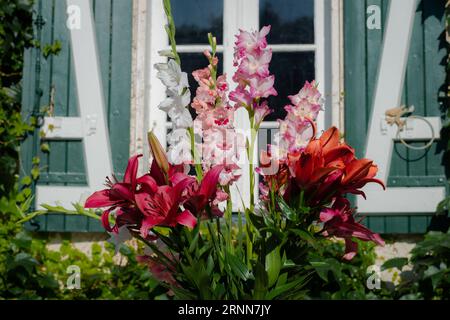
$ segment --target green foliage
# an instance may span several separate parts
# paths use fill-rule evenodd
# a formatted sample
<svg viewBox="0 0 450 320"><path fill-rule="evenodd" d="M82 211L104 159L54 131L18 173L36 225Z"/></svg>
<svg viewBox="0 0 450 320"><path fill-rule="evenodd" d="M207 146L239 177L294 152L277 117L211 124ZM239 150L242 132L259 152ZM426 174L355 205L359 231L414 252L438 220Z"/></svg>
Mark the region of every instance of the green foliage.
<svg viewBox="0 0 450 320"><path fill-rule="evenodd" d="M113 257L115 253L114 247L109 242L103 250L98 244L93 244L91 248L92 254L88 255L73 247L68 240L64 241L59 251L52 251L47 248L46 235L36 234L32 238L30 234L22 230L22 225L18 222L30 216L28 212L33 197L29 185L33 182L32 177L26 176L14 184L14 188L0 197L0 299L152 299L158 297L165 298L164 291L153 278L145 265L136 262L136 250L124 245L120 246L121 262L114 262ZM65 287L68 276L67 267L71 265L77 265L81 271L81 289L70 290ZM79 213L83 208L76 205L74 212ZM34 165L39 166L39 159L34 159ZM58 207L50 207L46 210L58 210ZM92 211L85 213L95 215Z"/></svg>
<svg viewBox="0 0 450 320"><path fill-rule="evenodd" d="M42 240L32 239L30 235L24 232L20 232L6 244L2 243L0 249L2 256L0 263L0 298L10 299L144 299L165 298L164 291L153 278L146 266L138 263L135 257L136 251L123 244L120 249L121 259L118 263L113 261L114 249L109 243L104 250L99 244L94 243L91 248L92 252L90 256L73 247L68 240L63 241L59 251L51 251L46 248L46 241ZM68 289L66 283L69 276L66 269L73 264L79 267L81 272L81 289Z"/></svg>
<svg viewBox="0 0 450 320"><path fill-rule="evenodd" d="M399 261L398 258L389 260L384 265L395 267L401 272L400 276L401 280L400 284L389 293L390 296L397 299L429 299L438 300L443 299L447 300L450 299L450 232L445 233L439 232L430 232L425 235L424 240L418 243L411 252L411 258L408 260ZM412 270L403 267L407 264L412 265Z"/></svg>
<svg viewBox="0 0 450 320"><path fill-rule="evenodd" d="M24 49L32 45L33 32L32 25L32 1L20 0L2 1L0 4L0 36L0 196L8 193L14 186L14 174L18 172L19 165L18 160L18 150L20 142L27 133L32 130L35 119L28 119L27 122L23 121L20 112L21 107L20 103L21 99L21 82L23 63L23 57Z"/></svg>
<svg viewBox="0 0 450 320"><path fill-rule="evenodd" d="M238 214L237 221L232 221L231 211L227 211L224 218L218 219L214 218L201 222L192 230L181 227L177 227L170 230L163 228L153 230L167 246L162 253L154 243L143 240L158 256L157 264L164 267L163 273L171 270L171 274L177 282L177 286L162 278L163 283L174 292L177 299L297 299L305 297L304 287L307 282L309 275L299 264L295 264L287 258L286 251L277 238L265 233L261 234L254 226L254 223L264 223L263 218L259 219L253 214L246 214L247 223L243 223L242 215ZM257 255L261 247L265 248L262 255ZM171 253L180 252L176 260ZM250 218L256 221L250 222Z"/></svg>
<svg viewBox="0 0 450 320"><path fill-rule="evenodd" d="M94 243L91 248L92 255L88 255L72 246L68 240L64 241L58 251L52 251L47 248L46 234L32 235L23 231L22 226L18 221L24 218L33 198L27 186L32 182L32 178L27 176L22 179L23 188L16 182L14 188L6 195L0 196L0 299L144 299L165 298L165 291L151 275L146 266L137 262L136 257L137 251L126 245L121 245L120 250L121 258L118 263L113 260L115 249L108 242L103 250L99 245ZM66 288L66 282L69 275L66 268L71 265L77 265L81 271L81 289L70 290ZM81 208L75 207L75 211Z"/></svg>
<svg viewBox="0 0 450 320"><path fill-rule="evenodd" d="M66 239L58 251L49 251L45 249L43 243L39 242L38 251L45 254L42 258L42 264L46 271L54 276L60 286L56 298L64 299L152 299L164 293L164 291L150 273L146 266L137 262L135 257L136 253L131 247L125 245L121 245L120 250L121 258L118 263L113 261L114 251L114 247L108 243L104 251L99 244L94 243L91 248L91 257L75 248ZM68 289L66 286L67 276L67 268L72 265L79 266L81 273L81 287L79 290L75 289Z"/></svg>
<svg viewBox="0 0 450 320"><path fill-rule="evenodd" d="M58 55L62 48L61 42L57 40L54 43L45 45L42 49L42 53L45 59L46 57L46 60L49 56L54 55Z"/></svg>
<svg viewBox="0 0 450 320"><path fill-rule="evenodd" d="M447 70L446 82L443 86L442 100L442 105L441 110L443 114L444 122L443 120L444 127L441 131L441 139L446 149L446 152L444 156L445 166L448 170L450 163L449 164L450 154L450 106L449 102L450 96L450 48L449 44L450 34L450 2L447 1L445 10L446 30L445 29L447 53L448 52L446 64L446 72ZM440 202L437 207L437 213L447 215L450 208L450 196L448 196Z"/></svg>
<svg viewBox="0 0 450 320"><path fill-rule="evenodd" d="M375 265L375 244L357 240L359 249L357 254L350 262L337 257L342 257L344 253L344 246L342 242L331 242L328 240L323 240L316 245L316 250L308 252L308 261L316 272L311 280L308 284L308 288L311 289L310 298L331 299L373 299L377 298L377 292L368 289L366 283L368 276L367 271L369 266Z"/></svg>

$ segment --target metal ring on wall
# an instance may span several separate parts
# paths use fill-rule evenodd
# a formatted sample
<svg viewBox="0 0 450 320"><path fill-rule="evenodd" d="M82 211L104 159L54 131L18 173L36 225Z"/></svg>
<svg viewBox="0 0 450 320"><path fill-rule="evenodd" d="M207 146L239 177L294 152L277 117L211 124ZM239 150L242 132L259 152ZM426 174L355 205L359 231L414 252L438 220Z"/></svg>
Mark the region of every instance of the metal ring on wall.
<svg viewBox="0 0 450 320"><path fill-rule="evenodd" d="M425 118L426 117L412 115L406 118L405 119L405 127L407 119L414 118L422 120L427 123L431 130L432 137L430 141L424 146L419 147L413 146L404 141L404 139L400 136L400 132L403 130L399 127L398 126L397 134L396 136L405 147L415 150L423 150L428 148L431 147L435 140L435 132L432 123Z"/></svg>

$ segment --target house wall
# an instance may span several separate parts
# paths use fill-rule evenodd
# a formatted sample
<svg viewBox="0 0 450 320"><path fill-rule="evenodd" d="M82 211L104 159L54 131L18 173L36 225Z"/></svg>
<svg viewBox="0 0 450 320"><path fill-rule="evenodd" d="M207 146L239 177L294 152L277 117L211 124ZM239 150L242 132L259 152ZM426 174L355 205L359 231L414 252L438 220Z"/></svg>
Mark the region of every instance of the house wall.
<svg viewBox="0 0 450 320"><path fill-rule="evenodd" d="M130 154L140 153L145 151L146 140L145 136L146 120L146 91L149 87L146 71L149 67L146 63L147 59L149 40L148 26L150 22L148 13L149 7L148 1L144 0L133 1L132 16L131 78L130 117L129 123L130 141ZM346 134L350 135L359 133L352 133L352 125L360 121L351 117L356 111L352 107L359 88L349 86L339 90L337 97L333 96L334 101L333 105L339 107L333 110L333 123L345 129ZM411 232L415 231L404 227L405 223L410 226L417 222L421 227L419 232L422 232L429 222L429 218L408 217L402 216L391 220L392 225L386 227L385 218L369 218L369 227L374 228L378 231L395 233L400 232ZM395 238L395 243L389 244L382 248L377 248L378 264L392 257L407 256L414 244L421 238L415 235L406 235ZM334 21L333 29L334 33L333 40L336 35L343 38L338 41L339 45L334 47L341 57L345 56L344 40L345 32L337 33L335 27L344 28L344 6L351 1L332 1L332 9L337 10L339 19ZM70 233L74 245L84 251L89 252L90 245L93 241L103 243L107 238L107 234L93 233ZM349 10L347 14L356 14L361 18L361 23L365 23L365 9L372 4L379 4L385 16L388 1L371 1L367 0L353 9L354 11ZM376 77L376 67L377 55L368 59L368 64L361 66L370 72L362 80L370 82ZM337 82L342 84L345 67L343 58L335 61L333 65L333 76L336 76L336 69L339 75ZM57 250L63 237L58 233L51 233L49 248ZM373 83L364 90L364 107L368 111L373 90ZM379 54L381 42L382 30L376 37L368 39L370 44L377 43L373 48L372 54ZM361 145L361 139L349 136L349 140L355 142L357 146ZM344 119L346 124L344 128Z"/></svg>

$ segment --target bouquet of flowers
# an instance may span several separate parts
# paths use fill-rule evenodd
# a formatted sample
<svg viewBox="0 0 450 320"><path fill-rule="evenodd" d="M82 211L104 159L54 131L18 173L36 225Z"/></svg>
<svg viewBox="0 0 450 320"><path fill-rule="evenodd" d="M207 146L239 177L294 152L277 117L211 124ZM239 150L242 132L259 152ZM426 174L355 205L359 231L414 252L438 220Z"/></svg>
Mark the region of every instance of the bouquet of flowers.
<svg viewBox="0 0 450 320"><path fill-rule="evenodd" d="M122 240L131 236L141 240L148 248L146 255L139 257L172 296L184 299L271 299L302 298L305 293L305 285L314 271L305 259L307 252L315 249L319 238L343 238L346 249L343 259L351 260L357 252L355 238L383 245L383 240L355 219L355 210L345 196L351 194L366 196L361 189L369 182L379 183L384 189L383 183L375 178L377 168L370 159L356 159L354 150L341 140L338 128L330 128L317 137L315 120L324 103L315 82L306 82L298 93L289 97L291 104L286 106L287 115L284 120L279 120L279 130L274 143L261 153L258 166L253 164L253 155L257 133L262 121L271 111L266 98L277 93L274 86L275 77L268 70L272 54L266 39L270 26L251 32L241 30L236 37L234 59L237 70L232 78L235 88L230 92L226 75L218 75L215 37L208 35L211 50L204 53L208 66L192 73L199 85L192 100L186 73L182 72L180 58L176 50L174 25L169 0L163 0L168 22L166 28L173 50L162 53L168 57L168 62L156 65L158 77L166 87L167 98L158 106L171 118L173 127L168 138L169 145L167 153L151 131L148 136L152 159L148 172L137 177L139 154L130 158L122 182L113 177L106 182L107 188L94 193L86 201L85 208L104 208L101 219L105 229ZM241 200L231 198L230 187L240 178L242 158L248 161L250 176L250 203L240 212L232 213L232 203ZM246 138L234 128L235 111L240 108L247 109L251 132ZM255 172L261 176L259 199L254 200ZM196 117L192 118L189 108L195 109Z"/></svg>

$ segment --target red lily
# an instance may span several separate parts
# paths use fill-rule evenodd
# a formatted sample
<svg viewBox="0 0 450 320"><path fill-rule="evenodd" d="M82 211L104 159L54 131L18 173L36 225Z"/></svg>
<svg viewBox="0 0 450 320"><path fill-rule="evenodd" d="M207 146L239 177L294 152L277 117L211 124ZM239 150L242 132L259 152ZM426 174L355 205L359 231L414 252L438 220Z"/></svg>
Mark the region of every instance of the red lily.
<svg viewBox="0 0 450 320"><path fill-rule="evenodd" d="M125 174L122 182L118 182L113 174L113 180L107 178L107 184L108 188L93 193L85 202L85 208L99 208L108 207L103 213L101 218L104 228L110 232L117 232L119 227L125 224L137 224L139 220L139 213L136 208L135 199L136 193L142 192L154 188L155 182L149 175L145 175L139 178L136 178L138 167L138 158L143 155L136 155L129 159ZM109 214L116 209L116 223L112 228L109 222ZM138 184L141 191L137 191Z"/></svg>
<svg viewBox="0 0 450 320"><path fill-rule="evenodd" d="M217 186L220 174L225 167L222 165L216 165L207 172L203 178L200 185L198 183L194 178L189 186L185 195L186 200L183 205L188 210L198 216L204 215L205 210L208 204L210 206L211 212L214 216L222 216L223 212L218 208L217 203L227 199L227 194L218 190Z"/></svg>
<svg viewBox="0 0 450 320"><path fill-rule="evenodd" d="M213 214L221 216L222 212L218 208L215 202L224 200L221 193L217 190L217 185L220 173L223 169L223 165L217 165L208 171L203 178L200 186L195 178L187 175L182 172L182 167L171 166L168 171L168 178L170 185L159 185L154 187L149 193L138 193L135 195L137 204L144 216L141 227L141 235L146 236L151 228L155 226L167 226L172 227L180 224L192 228L197 224L197 218L202 216L207 205L209 205ZM162 173L158 166L152 166L151 175ZM161 179L157 178L157 183L163 183L162 175L160 175ZM180 205L183 205L184 211L180 211Z"/></svg>
<svg viewBox="0 0 450 320"><path fill-rule="evenodd" d="M344 143L340 143L339 130L333 127L323 133L319 139L312 139L308 144L304 150L293 153L287 154L287 165L289 168L290 178L284 196L286 200L298 194L300 190L304 192L304 198L307 205L312 206L329 203L334 197L349 193L365 195L360 189L370 182L375 182L379 184L384 188L384 184L379 180L374 178L378 169L370 160L364 159L359 160L355 157L353 148ZM265 182L270 183L270 177L267 177Z"/></svg>
<svg viewBox="0 0 450 320"><path fill-rule="evenodd" d="M192 228L196 225L197 220L188 209L180 212L180 206L184 200L182 194L185 189L193 180L186 178L171 186L167 185L157 186L153 193L140 193L136 194L136 199L137 205L144 216L142 222L140 230L142 237L147 237L149 230L155 226L166 226L173 227L179 224Z"/></svg>
<svg viewBox="0 0 450 320"><path fill-rule="evenodd" d="M359 189L363 187L370 182L374 182L379 184L385 189L384 183L381 180L374 178L378 170L377 166L373 164L373 161L368 159L355 159L345 166L344 175L341 184L341 193L348 193L359 194L366 198L365 193Z"/></svg>
<svg viewBox="0 0 450 320"><path fill-rule="evenodd" d="M366 241L372 241L379 245L384 245L384 241L379 234L373 232L364 226L354 220L353 211L350 207L350 204L348 200L340 197L335 200L332 207L323 209L320 214L320 221L324 223L325 235L328 236L337 236L335 237L345 238L346 248L344 259L351 260L355 255L357 251L357 243L351 240L354 237Z"/></svg>

